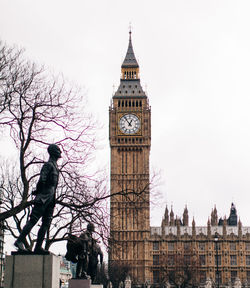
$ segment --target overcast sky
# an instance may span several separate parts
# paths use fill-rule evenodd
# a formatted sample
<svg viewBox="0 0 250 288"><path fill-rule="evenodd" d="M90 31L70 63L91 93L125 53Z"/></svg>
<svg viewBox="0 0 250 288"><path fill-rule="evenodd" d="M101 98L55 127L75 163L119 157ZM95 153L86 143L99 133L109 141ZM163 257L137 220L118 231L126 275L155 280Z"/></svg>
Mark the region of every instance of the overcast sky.
<svg viewBox="0 0 250 288"><path fill-rule="evenodd" d="M152 111L152 142L150 159L152 168L161 172L161 182L157 189L163 193L164 204L151 212L151 225L160 225L166 202L173 207L175 213L182 215L184 206L187 205L191 222L194 215L197 225L205 225L215 203L220 217L228 216L231 203L233 201L244 226L250 226L250 83L250 1L232 0L200 0L126 1L112 0L108 1L64 0L0 0L0 38L10 44L15 44L26 49L26 55L31 59L47 66L55 73L61 72L69 79L86 88L90 109L103 125L103 129L100 133L100 150L97 155L97 163L109 169L108 113L111 97L120 80L120 67L127 51L129 25L131 21L133 47L140 66L141 82L148 95Z"/></svg>

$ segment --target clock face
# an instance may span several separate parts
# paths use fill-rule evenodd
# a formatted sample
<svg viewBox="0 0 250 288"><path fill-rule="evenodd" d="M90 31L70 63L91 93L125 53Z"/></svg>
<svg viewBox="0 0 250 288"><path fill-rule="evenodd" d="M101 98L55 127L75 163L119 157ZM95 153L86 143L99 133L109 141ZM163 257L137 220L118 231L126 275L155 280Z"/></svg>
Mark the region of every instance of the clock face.
<svg viewBox="0 0 250 288"><path fill-rule="evenodd" d="M138 117L134 114L125 114L120 118L119 125L120 130L125 134L133 134L137 133L140 128L140 121Z"/></svg>

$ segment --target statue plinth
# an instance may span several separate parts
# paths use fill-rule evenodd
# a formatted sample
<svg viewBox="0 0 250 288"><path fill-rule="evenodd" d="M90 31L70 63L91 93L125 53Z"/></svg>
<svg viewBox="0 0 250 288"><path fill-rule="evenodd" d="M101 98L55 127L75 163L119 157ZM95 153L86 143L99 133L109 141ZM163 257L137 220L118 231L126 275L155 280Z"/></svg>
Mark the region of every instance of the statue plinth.
<svg viewBox="0 0 250 288"><path fill-rule="evenodd" d="M60 280L60 257L53 255L46 255L22 254L24 255L17 254L19 255L6 255L6 266L5 275L4 288L58 288Z"/></svg>
<svg viewBox="0 0 250 288"><path fill-rule="evenodd" d="M91 279L70 279L69 282L69 288L91 288Z"/></svg>

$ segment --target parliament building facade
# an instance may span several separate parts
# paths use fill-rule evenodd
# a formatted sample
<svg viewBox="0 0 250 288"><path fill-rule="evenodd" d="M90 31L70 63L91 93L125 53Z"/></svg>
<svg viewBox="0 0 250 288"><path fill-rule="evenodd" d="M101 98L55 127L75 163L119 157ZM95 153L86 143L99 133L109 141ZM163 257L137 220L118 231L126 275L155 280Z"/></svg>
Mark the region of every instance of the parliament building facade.
<svg viewBox="0 0 250 288"><path fill-rule="evenodd" d="M187 206L181 218L174 215L173 208L166 209L159 227L150 227L150 216L149 165L151 141L151 109L148 98L141 85L139 66L134 53L130 31L128 49L121 67L121 75L120 84L112 99L112 103L109 110L109 134L111 154L111 166L110 187L112 196L110 202L110 240L109 265L128 266L133 285L153 285L157 287L167 286L180 287L194 286L207 287L231 287L250 286L250 227L243 227L237 216L236 206L232 203L228 217L223 219L218 219L216 207L215 206L205 226L196 226L194 218L190 226Z"/></svg>

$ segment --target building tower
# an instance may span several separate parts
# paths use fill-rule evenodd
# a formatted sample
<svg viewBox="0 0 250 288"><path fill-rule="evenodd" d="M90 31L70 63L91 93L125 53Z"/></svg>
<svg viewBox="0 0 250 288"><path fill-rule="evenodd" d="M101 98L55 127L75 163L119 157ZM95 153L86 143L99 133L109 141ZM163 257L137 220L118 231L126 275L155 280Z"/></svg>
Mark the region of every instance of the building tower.
<svg viewBox="0 0 250 288"><path fill-rule="evenodd" d="M146 278L145 273L148 264L147 255L147 247L150 234L150 214L149 181L149 160L151 140L151 113L147 97L140 84L139 66L134 54L130 31L128 49L124 60L121 67L121 76L119 88L114 94L112 98L112 102L109 112L109 136L111 152L111 180L110 187L112 196L110 202L110 236L111 240L110 245L109 261L110 265L117 263L131 267L130 273L133 280L143 284Z"/></svg>

